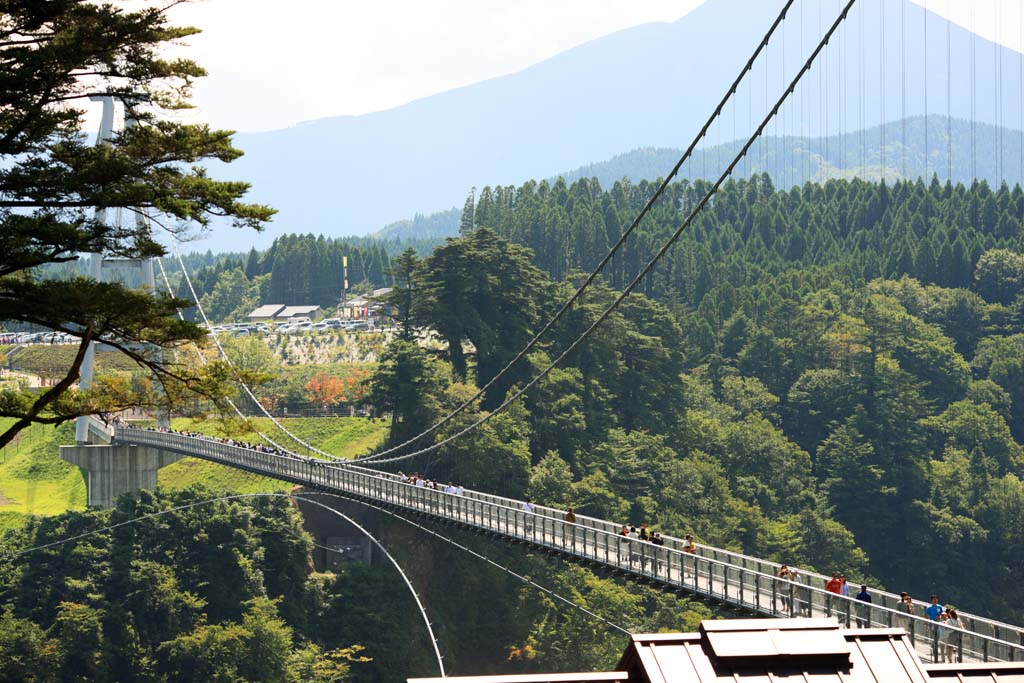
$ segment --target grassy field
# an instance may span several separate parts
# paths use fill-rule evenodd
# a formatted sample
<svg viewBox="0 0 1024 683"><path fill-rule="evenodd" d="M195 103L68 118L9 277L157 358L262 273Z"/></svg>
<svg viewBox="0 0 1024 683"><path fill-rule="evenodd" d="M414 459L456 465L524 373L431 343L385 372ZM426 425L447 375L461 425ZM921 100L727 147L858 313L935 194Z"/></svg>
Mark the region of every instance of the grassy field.
<svg viewBox="0 0 1024 683"><path fill-rule="evenodd" d="M57 445L74 443L74 427L70 424L54 427L35 425L21 432L13 443L0 450L0 528L15 526L27 515L51 515L70 510L83 510L86 505L86 492L85 479L78 468L58 459ZM0 430L9 427L12 420L0 420Z"/></svg>
<svg viewBox="0 0 1024 683"><path fill-rule="evenodd" d="M384 439L387 427L384 421L372 422L363 418L290 418L281 422L298 437L329 453L346 458L361 454ZM278 491L285 490L292 485L190 457L160 470L158 477L159 486L170 489L181 489L195 483L201 483L217 490L244 493ZM187 419L173 421L172 427L181 430L195 431L216 436L226 436L223 425L216 421L197 422ZM269 419L253 419L255 428L271 437L278 443L298 451L298 447L272 425ZM241 433L234 432L231 437L251 441L260 441L256 432Z"/></svg>
<svg viewBox="0 0 1024 683"><path fill-rule="evenodd" d="M52 515L71 510L83 510L86 505L86 486L84 474L77 468L58 459L58 445L74 443L74 424L66 424L55 428L37 425L21 432L15 442L0 450L0 530L20 525L27 515ZM342 457L352 457L379 443L386 435L386 422L372 422L362 418L294 418L283 421L289 430L319 448ZM160 470L157 483L163 488L179 490L198 483L218 491L246 493L281 491L288 489L290 484L258 476L198 459L187 458ZM224 436L224 425L215 421L198 422L185 419L174 421L173 428ZM278 439L279 432L266 420L255 420L256 428ZM257 434L234 434L234 438L257 441ZM12 421L0 419L0 429L6 428ZM285 437L281 434L279 443L285 444Z"/></svg>

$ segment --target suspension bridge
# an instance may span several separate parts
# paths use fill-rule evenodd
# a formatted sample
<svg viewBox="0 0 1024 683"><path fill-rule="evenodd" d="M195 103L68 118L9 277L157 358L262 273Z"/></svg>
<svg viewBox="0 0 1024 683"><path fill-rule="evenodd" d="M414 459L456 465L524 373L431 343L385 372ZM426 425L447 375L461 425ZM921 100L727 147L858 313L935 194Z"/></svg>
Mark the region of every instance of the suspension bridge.
<svg viewBox="0 0 1024 683"><path fill-rule="evenodd" d="M878 155L867 159L865 94L874 78L864 60L864 13L860 15L860 65L854 31L840 32L857 0L818 3L816 46L804 52L805 16L800 6L799 53L792 35L786 48L786 21L796 13L793 0L788 0L699 133L630 225L576 292L513 359L473 396L425 432L357 463L341 463L301 440L266 413L285 436L321 457L301 457L280 446L275 453L167 431L107 426L92 418L81 418L77 432L78 446L63 447L62 457L89 470L89 502L108 502L117 494L155 485L157 468L179 457L195 457L333 494L459 526L607 570L627 578L715 601L745 613L768 616L831 617L850 627L901 627L907 630L921 659L937 663L943 643L953 642L962 661L1024 661L1024 628L961 612L964 628L950 628L898 609L899 595L873 589L871 604L824 590L827 576L801 571L796 581L778 577L777 563L706 545L687 553L681 540L666 536L662 546L623 537L619 523L579 515L570 523L562 511L474 490L458 495L412 485L374 467L430 452L469 432L527 392L582 343L641 282L735 171L757 168L750 156L778 157L762 138L774 122L776 142L798 128L823 132L819 180L827 181L836 160L846 157L844 126L859 116L861 172L873 164L881 180L906 174L906 124L900 152L889 149L900 134L886 139L885 81L898 72L902 89L900 112L903 122L922 99L907 89L913 78L901 40L901 69L890 74L885 67L887 13L885 3L877 2L881 39L876 72L881 101ZM731 159L715 159L708 171L709 155L702 154L700 176L709 178L706 196L685 214L678 228L608 308L542 371L511 393L497 409L447 438L417 449L415 445L469 407L531 351L589 287L702 144L707 147L714 127L721 141L722 121L731 111L734 139L744 141ZM938 143L942 164L931 159L925 126L925 169L954 180L952 134ZM949 132L957 102L952 89L952 37L946 22L945 89L940 89ZM995 123L1005 123L1003 55L996 51ZM973 88L976 53L971 27L971 150L974 155L978 99ZM801 83L832 43L839 44L818 72L818 89L810 91ZM754 69L763 67L763 106L755 110ZM783 180L810 156L782 160ZM1017 113L1024 118L1024 63L1021 59ZM735 138L738 111L747 115L747 137ZM929 116L928 79L923 79L923 114ZM999 142L998 174L1010 173ZM106 101L101 141L111 133ZM906 2L897 24L902 37L906 31ZM824 5L836 11L826 25L821 18ZM1020 144L1020 175L1024 178L1024 139ZM262 409L252 390L243 385L244 394ZM850 98L846 82L855 80L858 92ZM781 41L782 47L770 61L769 47ZM924 30L935 19L924 8ZM142 264L148 282L153 283L153 269ZM786 110L787 99L798 102L799 110ZM829 149L829 133L836 133L836 148ZM812 122L816 98L820 122ZM971 158L971 175L976 175L977 158ZM91 378L91 357L83 377ZM916 614L923 614L924 603L916 603ZM189 277L178 252L183 277ZM95 261L94 270L101 275L102 264ZM164 283L171 287L160 263ZM925 72L931 63L925 52Z"/></svg>
<svg viewBox="0 0 1024 683"><path fill-rule="evenodd" d="M621 524L578 514L575 522L566 522L563 510L537 505L528 510L523 501L467 489L461 496L401 481L398 475L330 460L273 454L205 438L152 429L120 427L109 430L97 420L90 420L90 436L112 446L173 456L196 457L252 473L298 484L312 491L324 491L391 509L400 510L546 551L613 572L627 578L714 601L746 613L780 617L832 617L849 627L905 627L923 660L938 662L941 643L955 642L964 661L1024 661L1024 628L961 612L964 629L949 629L923 617L898 611L899 595L873 589L871 604L824 590L827 576L801 571L796 581L778 578L779 564L708 545L698 545L695 552L685 552L683 540L667 536L663 546L621 536ZM914 612L922 615L927 603L918 603Z"/></svg>

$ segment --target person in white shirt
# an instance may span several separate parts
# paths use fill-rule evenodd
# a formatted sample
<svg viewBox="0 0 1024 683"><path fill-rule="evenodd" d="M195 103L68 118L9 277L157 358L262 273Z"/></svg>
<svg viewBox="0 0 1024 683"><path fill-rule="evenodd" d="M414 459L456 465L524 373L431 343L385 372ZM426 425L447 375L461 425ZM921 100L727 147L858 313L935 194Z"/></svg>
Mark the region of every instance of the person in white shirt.
<svg viewBox="0 0 1024 683"><path fill-rule="evenodd" d="M630 554L629 558L631 567L636 562L641 561L641 556L639 552L639 544L633 541L639 541L640 537L635 526L630 526L628 534L628 538L631 539L630 544Z"/></svg>
<svg viewBox="0 0 1024 683"><path fill-rule="evenodd" d="M533 517L535 513L535 507L532 501L528 496L522 506L526 514L525 527L527 531L532 531L534 526Z"/></svg>
<svg viewBox="0 0 1024 683"><path fill-rule="evenodd" d="M958 651L958 645L963 635L950 629L964 629L964 624L959 618L955 609L950 608L946 610L942 624L946 627L951 627L942 629L940 640L943 646L943 651L941 655L945 661L952 663L956 662Z"/></svg>

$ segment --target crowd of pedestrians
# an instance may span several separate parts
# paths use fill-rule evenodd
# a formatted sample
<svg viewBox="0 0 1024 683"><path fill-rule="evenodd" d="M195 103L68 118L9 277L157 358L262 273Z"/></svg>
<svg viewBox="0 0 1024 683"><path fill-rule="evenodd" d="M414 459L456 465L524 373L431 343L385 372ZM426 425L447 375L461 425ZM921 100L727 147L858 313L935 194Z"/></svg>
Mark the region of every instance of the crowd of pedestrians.
<svg viewBox="0 0 1024 683"><path fill-rule="evenodd" d="M934 594L930 596L930 604L924 608L924 614L932 623L932 636L938 640L939 646L939 654L941 661L955 662L958 654L959 635L955 629L963 629L964 625L955 608L941 606L938 596ZM904 592L901 596L901 605L907 605L901 611L909 615L914 615L914 605L910 596Z"/></svg>
<svg viewBox="0 0 1024 683"><path fill-rule="evenodd" d="M937 651L941 661L955 662L959 652L960 636L956 630L966 628L955 608L941 606L937 595L932 595L928 606L923 609L923 616L931 621L931 635L937 643ZM776 577L794 583L789 591L781 591L779 597L783 610L797 616L812 614L809 590L802 585L798 569L782 563ZM903 628L914 634L911 617L917 616L915 603L907 592L901 592L895 608L899 615L893 625ZM849 598L851 589L844 574L835 571L825 582L825 591L831 595L826 597L825 608L827 612L834 608L831 594ZM873 597L863 583L853 599L859 604L855 605L854 617L859 628L872 626L869 617L869 605L873 605Z"/></svg>
<svg viewBox="0 0 1024 683"><path fill-rule="evenodd" d="M268 454L294 458L296 455L280 448L262 443L256 443L224 437L218 437L193 431L177 430L165 427L157 427L155 431L216 442L224 445L233 446ZM114 422L118 426L132 428L131 424L126 422L122 423ZM312 457L306 459L312 461Z"/></svg>
<svg viewBox="0 0 1024 683"><path fill-rule="evenodd" d="M460 496L464 495L465 491L464 487L460 484L456 485L449 481L446 485L438 481L428 479L417 473L406 474L400 471L397 476L400 482L427 489L441 491L447 494Z"/></svg>

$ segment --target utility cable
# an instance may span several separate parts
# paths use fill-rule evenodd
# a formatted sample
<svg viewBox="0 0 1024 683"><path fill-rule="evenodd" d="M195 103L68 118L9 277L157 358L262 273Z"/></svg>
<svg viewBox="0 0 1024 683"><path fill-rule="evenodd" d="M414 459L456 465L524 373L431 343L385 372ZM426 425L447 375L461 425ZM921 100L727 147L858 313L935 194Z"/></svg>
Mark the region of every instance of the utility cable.
<svg viewBox="0 0 1024 683"><path fill-rule="evenodd" d="M540 373L505 399L495 410L481 417L468 426L441 441L408 454L389 458L381 458L384 452L355 460L361 464L371 462L376 465L403 460L433 451L475 429L489 420L521 396L547 375L586 339L605 320L609 317L669 250L716 193L751 147L758 139L805 74L810 70L816 58L827 45L846 17L856 0L848 0L844 8L786 89L729 165L673 234L619 295L583 333Z"/></svg>
<svg viewBox="0 0 1024 683"><path fill-rule="evenodd" d="M608 252L575 292L556 313L513 358L473 395L432 426L402 443L395 445L375 454L375 458L393 453L413 444L444 426L479 399L536 346L548 331L559 322L597 277L643 220L674 179L685 162L689 159L700 142L705 139L712 124L720 117L725 106L736 92L747 73L752 71L753 66L777 29L784 21L788 11L795 0L787 0L782 9L699 132L632 222ZM706 146L702 155L706 164L708 154ZM720 150L720 144L716 148L716 155Z"/></svg>
<svg viewBox="0 0 1024 683"><path fill-rule="evenodd" d="M326 510L344 519L362 533L377 546L392 564L402 578L413 597L422 617L433 646L441 676L446 677L442 657L439 650L438 641L424 606L411 582L397 561L376 537L349 516L321 502L298 495L284 493L264 492L262 493L232 494L194 502L150 513L54 541L13 552L4 553L2 557L13 559L38 551L51 548L154 518L167 514L186 510L216 502L264 497L303 500Z"/></svg>

